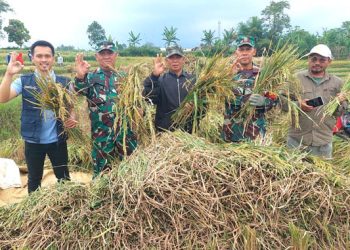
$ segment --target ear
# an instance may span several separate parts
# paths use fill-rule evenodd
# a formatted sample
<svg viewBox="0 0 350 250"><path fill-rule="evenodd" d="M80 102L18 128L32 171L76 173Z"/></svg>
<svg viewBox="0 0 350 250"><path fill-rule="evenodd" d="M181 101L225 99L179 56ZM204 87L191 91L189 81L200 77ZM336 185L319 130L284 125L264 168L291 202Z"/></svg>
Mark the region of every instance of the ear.
<svg viewBox="0 0 350 250"><path fill-rule="evenodd" d="M257 52L256 48L254 48L252 54L253 52L253 56L256 56L256 52Z"/></svg>

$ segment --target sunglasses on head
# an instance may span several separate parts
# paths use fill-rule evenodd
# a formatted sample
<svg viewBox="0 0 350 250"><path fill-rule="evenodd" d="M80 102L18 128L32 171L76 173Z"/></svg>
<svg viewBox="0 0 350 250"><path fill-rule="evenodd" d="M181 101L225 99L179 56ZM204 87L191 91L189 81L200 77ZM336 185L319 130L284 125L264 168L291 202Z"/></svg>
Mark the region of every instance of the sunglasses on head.
<svg viewBox="0 0 350 250"><path fill-rule="evenodd" d="M328 61L328 58L324 57L313 56L309 56L309 60L310 58L311 62L315 62L314 63L318 61L321 63L324 63Z"/></svg>

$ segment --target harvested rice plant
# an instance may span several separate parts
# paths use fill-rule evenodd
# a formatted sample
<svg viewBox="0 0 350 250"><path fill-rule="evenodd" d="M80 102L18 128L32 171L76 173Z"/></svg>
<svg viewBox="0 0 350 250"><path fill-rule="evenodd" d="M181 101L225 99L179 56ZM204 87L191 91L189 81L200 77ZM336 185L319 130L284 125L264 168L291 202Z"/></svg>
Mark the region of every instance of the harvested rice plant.
<svg viewBox="0 0 350 250"><path fill-rule="evenodd" d="M112 171L95 179L88 185L71 182L44 188L17 204L0 207L0 249L225 249L350 249L350 172L349 163L350 147L347 138L334 137L334 160L325 161L301 151L291 151L284 148L289 119L288 115L275 109L268 117L269 124L266 140L253 143L230 144L221 142L220 131L223 120L224 94L230 86L225 85L228 74L223 74L227 63L224 59L215 57L208 61L190 58L187 67L198 73L197 87L193 90L186 101L194 104L192 109L179 111L177 118L179 123L184 122L190 115L202 118L195 128L194 135L177 131L155 136L148 122L153 114L139 94L143 77L149 73L151 58L144 59L145 64L130 63L129 77L124 80L125 95L116 111L120 116L127 116L129 123L153 140L142 138L143 142L134 154L115 164ZM71 170L91 171L90 147L90 131L85 101L79 98L74 100L79 122L78 133L73 134L68 142ZM19 125L19 115L20 103L16 102L6 106L0 105L1 133L1 156L23 161L22 145L18 134L19 128L12 128L8 122ZM333 63L331 70L337 71L341 65ZM206 99L206 103L196 102L198 97ZM297 68L306 66L302 60ZM124 109L131 104L133 109Z"/></svg>

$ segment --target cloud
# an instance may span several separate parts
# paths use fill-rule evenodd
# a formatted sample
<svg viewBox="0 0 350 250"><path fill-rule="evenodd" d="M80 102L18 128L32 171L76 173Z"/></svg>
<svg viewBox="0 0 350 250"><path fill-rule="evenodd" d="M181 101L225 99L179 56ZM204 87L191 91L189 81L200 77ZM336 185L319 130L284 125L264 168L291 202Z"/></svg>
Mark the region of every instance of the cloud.
<svg viewBox="0 0 350 250"><path fill-rule="evenodd" d="M130 31L141 34L142 43L150 42L158 46L163 46L162 35L165 26L177 28L177 35L183 47L193 47L198 45L203 35L203 30L215 30L217 36L218 22L221 21L221 32L225 29L236 28L239 22L246 22L251 16L261 16L261 11L269 4L271 0L223 0L219 1L205 0L179 0L175 1L153 0L110 0L88 1L84 2L71 0L33 0L29 1L17 0L7 1L16 12L5 14L5 27L9 18L15 18L21 20L29 31L32 38L27 45L39 39L47 39L56 46L62 45L72 45L78 48L89 49L88 39L86 32L87 28L94 20L100 23L105 29L107 34L120 42L127 43ZM297 25L311 32L321 32L323 28L330 28L339 27L343 21L347 21L350 1L344 0L323 1L315 0L289 0L291 9L286 12L290 17L292 26ZM0 45L5 46L9 45L5 40L1 40Z"/></svg>

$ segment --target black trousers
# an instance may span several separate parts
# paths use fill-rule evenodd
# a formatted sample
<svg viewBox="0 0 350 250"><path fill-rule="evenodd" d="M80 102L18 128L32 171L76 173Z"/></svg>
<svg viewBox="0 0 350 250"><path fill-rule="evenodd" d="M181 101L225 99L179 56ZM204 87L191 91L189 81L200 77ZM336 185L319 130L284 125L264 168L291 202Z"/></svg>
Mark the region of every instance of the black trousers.
<svg viewBox="0 0 350 250"><path fill-rule="evenodd" d="M31 143L25 142L25 157L27 165L28 171L28 194L36 190L41 186L41 182L43 175L44 161L47 154L52 164L54 173L59 182L65 180L70 180L69 172L67 164L68 162L68 157L67 144L64 140L64 142L58 142L47 144L41 144Z"/></svg>

